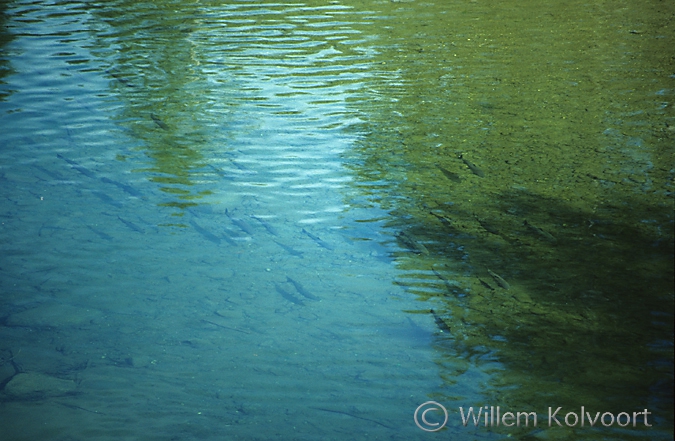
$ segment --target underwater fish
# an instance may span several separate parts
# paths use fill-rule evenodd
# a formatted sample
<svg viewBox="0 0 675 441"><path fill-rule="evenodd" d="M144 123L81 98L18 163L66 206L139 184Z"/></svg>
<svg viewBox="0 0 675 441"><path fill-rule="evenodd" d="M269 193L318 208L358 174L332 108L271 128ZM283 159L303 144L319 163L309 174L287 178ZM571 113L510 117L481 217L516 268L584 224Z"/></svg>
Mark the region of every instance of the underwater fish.
<svg viewBox="0 0 675 441"><path fill-rule="evenodd" d="M429 213L437 218L447 227L451 227L452 225L451 220L445 216L441 215L435 213L430 211Z"/></svg>
<svg viewBox="0 0 675 441"><path fill-rule="evenodd" d="M106 194L102 192L95 190L91 192L91 193L96 196L104 202L117 208L122 208L123 204L115 200Z"/></svg>
<svg viewBox="0 0 675 441"><path fill-rule="evenodd" d="M441 332L444 332L451 333L451 329L450 328L444 320L432 309L431 308L430 313L433 315L435 322L439 328Z"/></svg>
<svg viewBox="0 0 675 441"><path fill-rule="evenodd" d="M543 238L550 242L555 243L557 242L557 240L553 235L538 227L529 223L526 219L523 225Z"/></svg>
<svg viewBox="0 0 675 441"><path fill-rule="evenodd" d="M162 129L164 130L168 130L169 128L156 114L152 113L151 112L150 116L153 121Z"/></svg>
<svg viewBox="0 0 675 441"><path fill-rule="evenodd" d="M315 296L307 291L300 283L287 276L287 281L291 283L296 289L300 294L309 299L314 300L319 300L321 299L316 296Z"/></svg>
<svg viewBox="0 0 675 441"><path fill-rule="evenodd" d="M431 268L432 272L440 279L445 282L449 282L447 278L440 273L434 268Z"/></svg>
<svg viewBox="0 0 675 441"><path fill-rule="evenodd" d="M479 282L486 288L491 289L489 290L494 290L494 288L482 279L480 278L478 278Z"/></svg>
<svg viewBox="0 0 675 441"><path fill-rule="evenodd" d="M335 248L324 241L320 238L307 231L303 228L302 231L304 233L322 247L332 251L333 250Z"/></svg>
<svg viewBox="0 0 675 441"><path fill-rule="evenodd" d="M93 179L96 179L96 175L91 171L84 167L80 165L76 162L65 157L57 153L57 157L65 161L72 166L72 168L76 170L82 174Z"/></svg>
<svg viewBox="0 0 675 441"><path fill-rule="evenodd" d="M282 288L276 283L275 282L275 287L278 293L287 300L295 304L299 305L304 306L304 302L289 293Z"/></svg>
<svg viewBox="0 0 675 441"><path fill-rule="evenodd" d="M223 233L222 239L232 246L238 246L236 242L232 239L230 237L230 230L226 229L224 229L224 235Z"/></svg>
<svg viewBox="0 0 675 441"><path fill-rule="evenodd" d="M99 236L100 238L108 241L112 241L113 239L114 238L104 232L94 228L94 227L88 225L88 228L93 232Z"/></svg>
<svg viewBox="0 0 675 441"><path fill-rule="evenodd" d="M456 293L459 287L455 282L449 280L435 269L436 268L431 268L432 272L441 280L442 280L445 286L448 291L449 292L456 295Z"/></svg>
<svg viewBox="0 0 675 441"><path fill-rule="evenodd" d="M490 275L501 288L508 290L510 286L503 278L494 272L489 269L487 269L488 274Z"/></svg>
<svg viewBox="0 0 675 441"><path fill-rule="evenodd" d="M65 181L65 178L59 174L53 171L48 170L38 165L33 165L33 167L37 169L51 177L53 179L57 181Z"/></svg>
<svg viewBox="0 0 675 441"><path fill-rule="evenodd" d="M142 195L139 191L132 187L126 184L124 184L120 182L112 180L106 177L101 177L100 180L105 183L111 184L116 186L132 196L137 197L142 197Z"/></svg>
<svg viewBox="0 0 675 441"><path fill-rule="evenodd" d="M124 219L119 216L117 216L118 219L128 227L133 230L135 231L143 234L144 232L144 230L139 227L135 224L129 221Z"/></svg>
<svg viewBox="0 0 675 441"><path fill-rule="evenodd" d="M273 240L274 242L290 254L297 257L303 257L303 254L295 249L280 242L275 240Z"/></svg>
<svg viewBox="0 0 675 441"><path fill-rule="evenodd" d="M407 248L411 251L417 254L429 254L429 250L422 244L415 240L410 236L406 233L400 230L396 235L400 244Z"/></svg>
<svg viewBox="0 0 675 441"><path fill-rule="evenodd" d="M493 225L486 221L477 217L475 217L475 218L482 228L492 234L499 235L500 233L498 229L493 226Z"/></svg>
<svg viewBox="0 0 675 441"><path fill-rule="evenodd" d="M121 75L117 73L113 72L107 71L110 75L116 79L121 83L128 87L136 87Z"/></svg>
<svg viewBox="0 0 675 441"><path fill-rule="evenodd" d="M210 168L214 173L222 178L230 180L233 180L233 177L225 173L225 171L211 164L207 164L206 167Z"/></svg>
<svg viewBox="0 0 675 441"><path fill-rule="evenodd" d="M484 173L481 169L471 162L464 158L462 154L460 154L459 157L464 163L471 171L471 172L480 177L484 177L485 175Z"/></svg>
<svg viewBox="0 0 675 441"><path fill-rule="evenodd" d="M226 208L225 214L231 220L233 224L240 228L243 231L248 234L252 236L254 235L253 229L247 224L241 220L237 218L232 217L228 211Z"/></svg>
<svg viewBox="0 0 675 441"><path fill-rule="evenodd" d="M194 229L208 240L214 243L219 244L220 244L220 238L214 235L214 234L197 224L194 220L190 219L189 223L193 226Z"/></svg>
<svg viewBox="0 0 675 441"><path fill-rule="evenodd" d="M438 166L438 167L443 174L450 180L457 183L461 182L461 178L458 174L451 172L446 169L442 167Z"/></svg>
<svg viewBox="0 0 675 441"><path fill-rule="evenodd" d="M278 233L274 227L263 219L257 216L253 215L251 215L252 218L258 220L269 233L273 235L279 237Z"/></svg>

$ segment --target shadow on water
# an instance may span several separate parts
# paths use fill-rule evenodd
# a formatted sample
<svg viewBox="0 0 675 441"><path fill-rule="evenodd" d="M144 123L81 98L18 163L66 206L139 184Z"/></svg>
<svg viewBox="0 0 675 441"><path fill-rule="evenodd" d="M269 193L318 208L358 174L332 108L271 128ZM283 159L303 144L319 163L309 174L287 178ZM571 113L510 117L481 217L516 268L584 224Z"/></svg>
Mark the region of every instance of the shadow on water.
<svg viewBox="0 0 675 441"><path fill-rule="evenodd" d="M434 284L446 310L437 312L450 330L456 351L478 361L483 355L504 365L486 391L491 403L499 403L506 409L545 409L551 405L577 409L581 406L615 412L640 410L649 406L663 425L672 411L671 346L668 339L672 336L672 237L641 228L639 220L654 215L655 207L633 200L627 201L632 210L607 209L597 213L580 212L560 202L521 192L513 192L502 195L496 202L518 210L543 226L549 210L556 212L555 222L566 227L553 228L547 224L547 237L522 225L523 217L510 215L490 224L491 231L468 235L459 228L444 225L432 218L408 231L430 251L421 259L424 265L433 265L433 272L426 274L427 293L432 292ZM456 262L468 253L467 271L457 274ZM461 219L463 213L443 213L447 219ZM425 270L412 262L408 270ZM662 212L663 224L668 224L666 212Z"/></svg>
<svg viewBox="0 0 675 441"><path fill-rule="evenodd" d="M655 427L623 432L610 429L560 428L544 435L549 439L576 437L606 439L608 433L623 439L665 437L672 433L673 358L673 282L672 141L672 90L666 85L672 62L663 57L664 42L672 40L662 19L663 5L650 4L639 30L630 33L624 27L638 26L627 17L588 4L555 12L535 3L512 5L452 4L420 7L399 2L392 5L389 45L381 47L382 68L366 106L371 119L362 126L363 140L344 160L357 177L355 184L362 194L352 203L385 208L393 217L385 223L390 234L384 245L400 248L393 255L402 274L397 283L429 304L435 320L441 331L438 360L447 388L431 395L435 399L469 406L455 386L471 362L483 367L492 377L483 380L486 402L471 405L495 405L511 411L536 411L544 419L548 406L616 413L651 410ZM650 83L643 81L637 71L653 77ZM514 436L516 430L493 429ZM531 429L521 429L519 437L527 436Z"/></svg>
<svg viewBox="0 0 675 441"><path fill-rule="evenodd" d="M584 210L558 199L548 198L523 190L511 190L491 195L493 207L470 207L427 203L418 199L419 205L392 209L399 219L388 224L392 239L402 250L393 254L403 275L396 282L430 304L441 334L438 360L447 389L431 395L433 399L465 405L499 405L505 411L536 411L543 422L548 405L578 412L581 406L592 412L635 412L649 408L659 429L667 433L672 424L673 247L672 214L667 204L655 204L649 198L617 192L605 192L606 204L594 210ZM492 377L484 383L485 403L468 403L453 388L470 363L482 366ZM549 437L581 436L605 439L607 433L590 434L583 429L561 429ZM637 432L620 435L629 438L655 435L649 428L644 434ZM504 433L517 433L509 427ZM531 429L524 429L521 438Z"/></svg>

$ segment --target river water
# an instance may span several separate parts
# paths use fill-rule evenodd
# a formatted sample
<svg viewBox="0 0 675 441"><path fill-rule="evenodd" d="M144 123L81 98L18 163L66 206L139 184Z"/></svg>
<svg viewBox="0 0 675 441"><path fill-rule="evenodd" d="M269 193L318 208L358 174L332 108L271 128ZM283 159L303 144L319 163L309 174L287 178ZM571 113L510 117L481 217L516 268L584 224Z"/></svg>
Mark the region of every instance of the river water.
<svg viewBox="0 0 675 441"><path fill-rule="evenodd" d="M3 440L156 439L488 439L672 439L673 347L673 162L675 73L672 57L674 8L661 2L604 4L577 2L385 1L227 2L130 1L8 1L0 5L0 423ZM462 425L462 411L497 408L504 412L535 412L538 421L511 427L481 419ZM436 436L417 427L414 417L417 406L432 400L448 408L447 424ZM589 423L597 413L624 414L613 424ZM444 414L430 410L427 429L439 428ZM564 415L585 412L585 426ZM559 407L559 425L548 417Z"/></svg>

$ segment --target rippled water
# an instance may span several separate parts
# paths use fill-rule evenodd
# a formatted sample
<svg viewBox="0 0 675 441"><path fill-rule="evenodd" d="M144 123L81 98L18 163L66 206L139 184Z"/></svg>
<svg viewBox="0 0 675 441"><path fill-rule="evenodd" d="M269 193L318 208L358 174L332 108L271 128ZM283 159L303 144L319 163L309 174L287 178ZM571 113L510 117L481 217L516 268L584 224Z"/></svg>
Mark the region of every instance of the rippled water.
<svg viewBox="0 0 675 441"><path fill-rule="evenodd" d="M570 42L548 61L561 78L543 75L527 78L518 62L528 50L546 47L536 25L507 44L501 42L518 11L473 3L440 5L401 1L351 5L345 2L102 2L3 2L0 72L1 300L0 421L8 439L428 439L412 420L415 407L431 398L447 405L451 420L440 436L489 439L516 435L529 438L666 439L673 433L667 396L672 393L672 249L672 170L662 151L675 125L668 110L673 92L656 73L649 86L636 75L603 93L576 77L574 63L608 73L661 63L603 60L601 49L577 60L581 36L591 28L573 13L565 17ZM612 412L653 409L658 427L651 430L525 428L461 427L458 406L490 406L545 415L548 406L577 406ZM615 43L605 35L597 43L627 54L639 47L629 38L645 36L656 45L672 36L634 28ZM641 288L642 306L628 302ZM555 16L540 10L543 18L558 26ZM482 34L472 26L488 22Z"/></svg>

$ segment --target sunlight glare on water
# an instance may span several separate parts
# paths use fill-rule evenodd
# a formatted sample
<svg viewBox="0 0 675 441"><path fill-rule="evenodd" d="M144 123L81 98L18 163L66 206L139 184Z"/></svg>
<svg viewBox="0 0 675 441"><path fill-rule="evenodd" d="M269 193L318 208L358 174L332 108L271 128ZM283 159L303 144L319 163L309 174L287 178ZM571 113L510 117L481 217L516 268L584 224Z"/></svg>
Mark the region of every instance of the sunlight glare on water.
<svg viewBox="0 0 675 441"><path fill-rule="evenodd" d="M111 2L96 6L74 3L46 5L13 3L7 11L9 38L3 51L13 70L4 77L2 174L3 188L3 307L3 428L11 439L89 436L102 439L147 437L217 439L338 439L368 432L373 439L421 437L411 413L436 383L430 347L435 325L426 316L407 318L400 311L418 306L392 283L395 270L375 228L349 229L355 218L366 219L374 213L350 210L344 201L351 179L340 158L359 135L360 115L346 104L356 99L369 66L367 40L360 29L371 24L368 14L335 4L316 7L272 3L260 6L249 2L193 8L180 4ZM46 416L46 424L27 427L22 423L37 411Z"/></svg>

